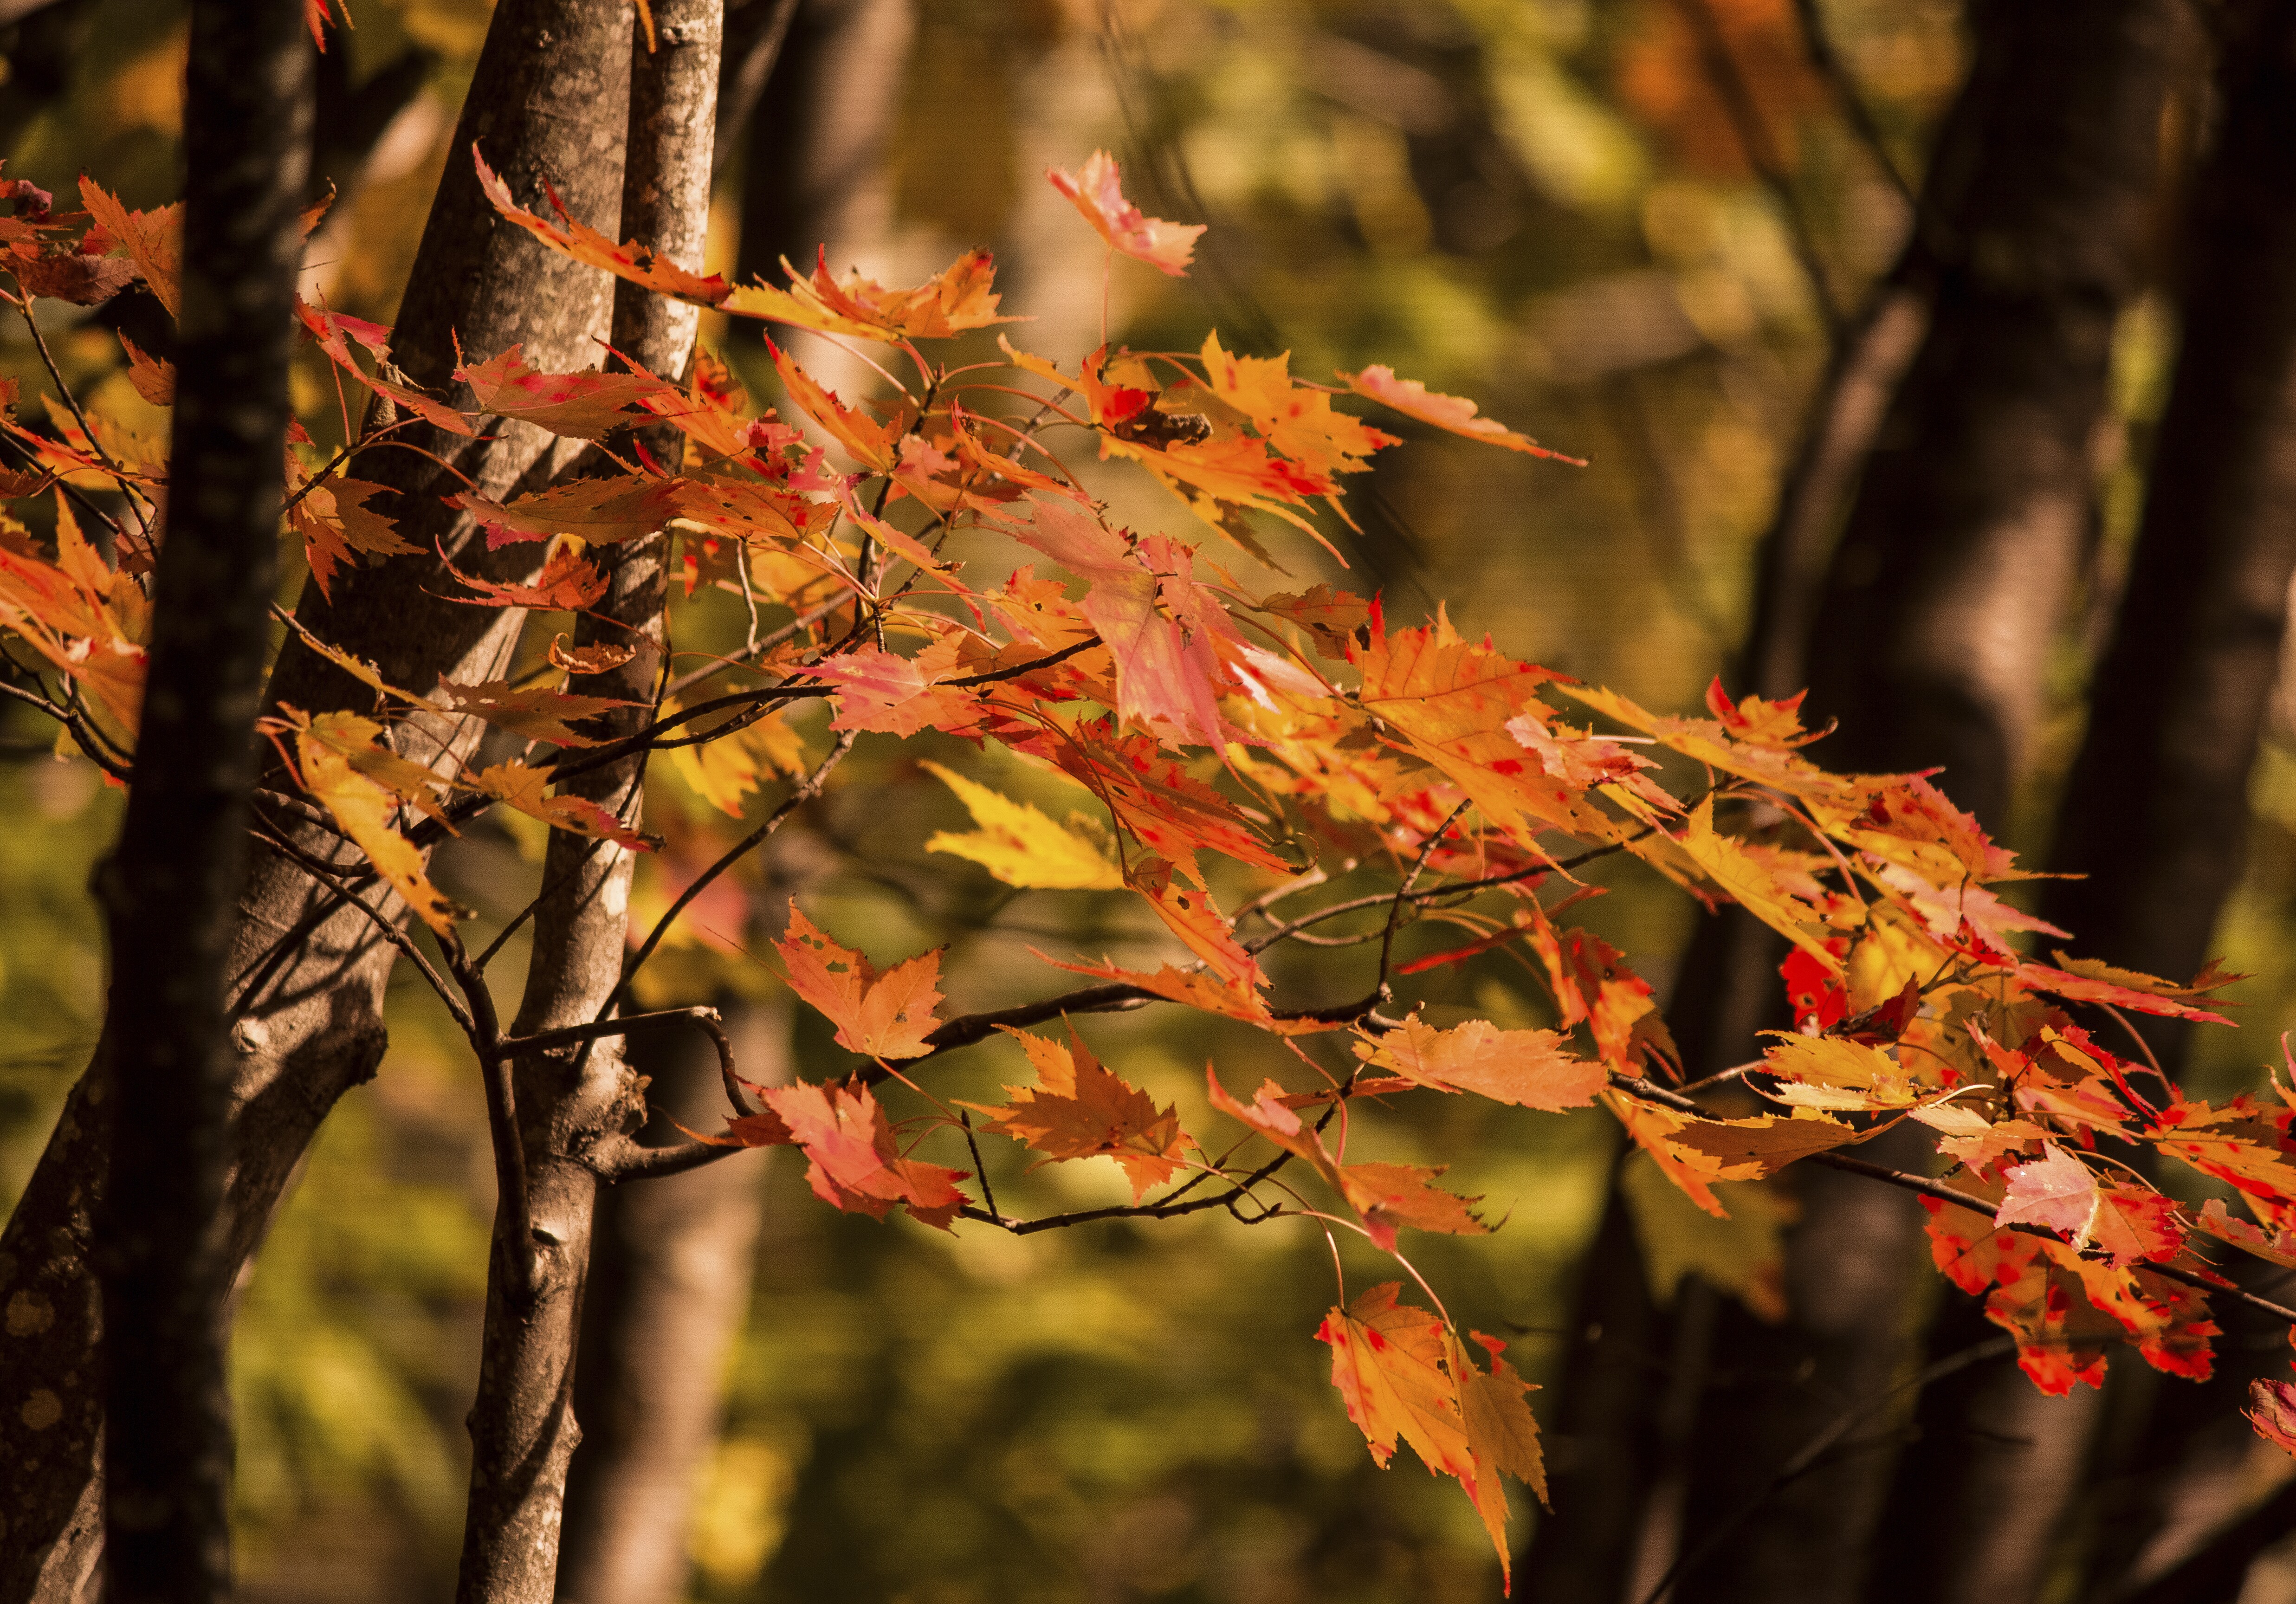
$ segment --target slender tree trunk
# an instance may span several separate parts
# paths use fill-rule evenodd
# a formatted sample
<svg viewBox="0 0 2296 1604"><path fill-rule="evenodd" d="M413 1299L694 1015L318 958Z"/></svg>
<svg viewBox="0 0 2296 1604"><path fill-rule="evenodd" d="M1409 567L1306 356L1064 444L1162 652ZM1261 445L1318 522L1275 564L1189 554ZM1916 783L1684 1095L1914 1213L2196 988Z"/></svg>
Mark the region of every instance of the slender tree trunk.
<svg viewBox="0 0 2296 1604"><path fill-rule="evenodd" d="M505 1199L497 1212L479 1392L470 1417L474 1454L458 1591L462 1604L541 1604L554 1596L568 1468L581 1435L572 1410L573 1372L599 1186L588 1149L644 1119L644 1089L618 1038L518 1059L512 1071L521 1137L526 1149L528 1243L510 1240L520 1217ZM687 266L698 266L707 227L712 136L724 17L723 0L653 0L653 47L639 29L632 43L630 103L621 215L625 229ZM633 855L629 849L555 832L549 845L524 999L514 1028L522 1035L590 1021L611 1005L622 975ZM660 532L615 549L608 598L577 626L578 643L638 642L642 650L622 667L590 680L598 690L637 704L603 716L600 733L610 739L641 727L661 684L667 539ZM676 372L689 366L699 313L623 283L613 299L612 345L651 371ZM634 822L642 813L643 754L570 781L569 788ZM678 448L675 430L657 425L656 455Z"/></svg>
<svg viewBox="0 0 2296 1604"><path fill-rule="evenodd" d="M2249 0L2217 12L2218 129L2194 188L2180 355L2149 475L2144 515L2112 636L2095 677L2088 729L2064 795L2051 867L2088 877L2049 884L2043 911L2077 934L2080 952L2179 978L2197 970L2244 863L2248 786L2279 663L2292 575L2296 575L2296 11ZM2098 1545L2095 1588L2111 1587L2177 1504L2210 1483L2205 1424L2255 1374L2278 1371L2270 1346L2251 1350L2230 1340L2219 1344L2225 1377L2210 1387L2147 1387L2137 1404L2145 1420L2095 1468L2100 1483L2137 1491ZM2144 1032L2172 1074L2189 1044L2189 1031L2144 1021Z"/></svg>
<svg viewBox="0 0 2296 1604"><path fill-rule="evenodd" d="M678 1604L688 1592L687 1537L695 1498L722 1420L726 1361L747 1310L759 1222L760 1161L740 1157L684 1174L611 1189L601 1201L594 1229L574 1404L585 1432L570 1476L557 1595L561 1604ZM706 1131L726 1114L718 1061L698 1034L642 1038L650 1119L640 1142L666 1146L679 1141L678 1125ZM730 1007L726 1024L744 1076L767 1084L786 1080L790 1011L780 1005Z"/></svg>
<svg viewBox="0 0 2296 1604"><path fill-rule="evenodd" d="M219 1256L230 1085L224 992L234 899L244 872L247 801L257 777L255 722L269 641L267 609L276 569L294 284L311 116L312 54L299 0L201 0L192 8L185 124L187 171L180 374L170 460L170 519L155 573L151 658L132 787L119 842L99 880L108 915L112 981L107 1061L111 1171L124 1179L107 1195L96 1240L104 1328L106 1598L115 1604L186 1604L228 1595L231 1436L224 1369L225 1319L212 1295Z"/></svg>
<svg viewBox="0 0 2296 1604"><path fill-rule="evenodd" d="M1811 713L1846 726L1822 749L1831 766L1875 771L1945 767L1939 783L1991 828L2000 828L2030 749L2046 659L2079 559L2091 490L2093 440L2104 413L2112 328L2136 286L2144 220L2158 164L2159 123L2178 36L2177 0L1991 0L1976 14L1977 50L1961 132L1943 149L1928 188L1951 187L1952 203L1923 207L1923 234L1939 277L1931 326L1886 415L1820 599L1810 656ZM1718 1320L1715 1375L1695 1447L1685 1544L1728 1520L1734 1527L1678 1584L1685 1602L1790 1598L1815 1604L1857 1597L1890 1485L1893 1453L1882 1438L1743 1510L1747 1482L1760 1483L1853 1405L1885 1395L1914 1329L1922 1252L1919 1209L1852 1178L1819 1171L1800 1183L1806 1216L1785 1243L1790 1317L1773 1329L1731 1307ZM1937 1508L1956 1484L1931 1479L1901 1515L1908 1526L2027 1520L2043 1544L2054 1521L2025 1507ZM1882 1596L1960 1596L1937 1544L1918 1554L1924 1579L1886 1566L1874 1577Z"/></svg>
<svg viewBox="0 0 2296 1604"><path fill-rule="evenodd" d="M517 341L539 367L577 367L593 360L607 307L603 275L556 256L493 212L466 162L474 139L512 182L530 186L546 172L578 213L610 227L617 201L630 12L625 0L500 0L456 133L455 151L430 217L395 332L395 359L418 382L444 386L455 364L453 335L485 355ZM0 1374L0 1601L75 1599L98 1552L102 1409L95 1364L101 1325L89 1256L91 1223L107 1187L102 1077L91 1074L76 1086L0 1241L0 1304L48 1311L36 1340L11 1342ZM217 1306L257 1241L291 1170L337 1098L373 1075L383 1052L382 992L397 953L356 912L333 909L300 868L258 850L242 889L227 970L236 1012L223 1251L209 1297ZM332 608L308 585L301 607L326 637L376 662L392 683L426 687L442 675L481 680L499 672L519 625L517 616L438 600L457 590L435 561L410 557L338 577ZM525 424L496 423L480 443L415 429L405 438L453 462L492 496L556 471L555 440ZM403 492L392 510L417 547L440 543L468 568L469 520L441 504L446 471L414 453L385 448L359 462L358 471ZM275 666L268 695L308 708L365 705L371 693L291 642ZM407 726L402 748L442 765L461 759L438 730ZM312 831L299 844L322 855L340 844ZM53 1401L28 1414L20 1404L44 1393Z"/></svg>

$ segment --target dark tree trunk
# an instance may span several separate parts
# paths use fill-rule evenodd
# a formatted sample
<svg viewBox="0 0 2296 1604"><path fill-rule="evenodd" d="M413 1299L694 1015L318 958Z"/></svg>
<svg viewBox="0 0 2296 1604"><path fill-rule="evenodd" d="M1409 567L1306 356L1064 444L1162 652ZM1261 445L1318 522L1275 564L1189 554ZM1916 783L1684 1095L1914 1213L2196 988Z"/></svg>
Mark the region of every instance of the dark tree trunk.
<svg viewBox="0 0 2296 1604"><path fill-rule="evenodd" d="M737 257L739 275L781 282L781 258L809 274L824 244L831 250L832 269L841 272L848 264L838 256L875 242L890 225L890 183L886 156L912 27L908 0L800 0L750 121L742 182L742 233Z"/></svg>
<svg viewBox="0 0 2296 1604"><path fill-rule="evenodd" d="M202 0L192 8L185 124L187 172L180 370L170 459L170 519L157 565L149 669L130 795L119 841L99 881L108 916L111 974L107 1057L111 1173L123 1178L106 1198L96 1240L104 1328L105 1597L114 1604L186 1604L228 1596L231 1444L223 1313L216 1300L231 1077L223 996L250 792L257 777L255 722L269 641L267 609L276 570L294 292L311 115L312 53L299 0Z"/></svg>
<svg viewBox="0 0 2296 1604"><path fill-rule="evenodd" d="M2195 187L2180 356L2149 474L2144 515L2112 640L2094 678L2088 728L2060 811L2051 868L2088 877L2048 884L2046 916L2075 932L2080 952L2181 980L2204 962L2218 916L2243 870L2248 822L2247 786L2277 670L2296 555L2296 10L2250 1L2224 9L2220 132Z"/></svg>
<svg viewBox="0 0 2296 1604"><path fill-rule="evenodd" d="M2218 12L2218 130L2193 189L2180 355L2148 478L2144 514L2112 636L2095 676L2088 729L2062 803L2051 867L2088 877L2048 885L2043 911L2077 935L2079 952L2178 978L2197 970L2244 863L2249 781L2278 668L2296 550L2296 12L2248 0ZM2143 1424L2104 1451L2095 1474L2117 1511L2091 1572L2099 1592L2115 1584L2177 1504L2211 1483L2210 1422L2239 1399L2247 1376L2278 1372L2272 1346L2255 1350L2221 1342L2223 1378L2206 1390L2173 1383L2146 1387L2131 1402ZM2172 1074L2189 1044L2189 1029L2147 1019L2140 1027ZM2221 1575L2231 1561L2220 1549L2204 1571L2183 1573L2160 1597L2198 1597L2196 1577Z"/></svg>
<svg viewBox="0 0 2296 1604"><path fill-rule="evenodd" d="M479 1392L470 1417L474 1453L458 1591L462 1604L545 1604L554 1592L567 1472L581 1432L572 1411L572 1381L600 1179L589 1150L643 1119L644 1088L617 1039L519 1058L512 1076L525 1160L527 1243L512 1240L521 1217L506 1198L497 1210ZM723 0L653 0L654 45L634 32L621 217L624 230L689 266L698 266L707 226L712 138L724 18ZM521 1035L592 1021L612 1005L621 978L634 856L628 849L554 831L546 854L525 994L514 1029ZM608 597L578 625L578 644L638 642L642 649L623 667L586 680L586 687L636 704L601 716L599 734L611 740L642 727L661 685L667 538L660 532L614 548ZM651 371L677 372L689 367L699 313L623 283L614 292L613 347ZM565 787L634 822L642 813L643 755L579 775ZM657 457L683 444L670 426L655 426Z"/></svg>
<svg viewBox="0 0 2296 1604"><path fill-rule="evenodd" d="M516 341L538 367L577 367L594 360L607 307L603 275L560 258L498 217L479 190L466 158L474 139L512 182L530 192L546 172L578 214L611 228L617 201L630 12L627 0L501 0L488 37L396 328L395 358L419 382L445 386L455 362L453 335L488 356ZM224 1250L209 1297L218 1307L320 1121L344 1091L372 1076L383 1052L382 992L397 954L357 912L332 907L299 867L258 850L241 890L227 970L236 1011ZM74 1089L0 1242L0 1304L22 1295L52 1312L38 1340L5 1357L9 1389L53 1396L54 1410L0 1409L0 1601L75 1599L97 1552L101 1405L95 1365L100 1322L89 1259L91 1222L107 1187L102 1076L89 1075ZM300 607L331 641L374 661L393 683L429 686L441 675L480 680L499 674L520 622L516 616L437 600L456 589L435 561L412 557L338 577L332 608L308 586ZM550 477L562 459L554 439L524 424L496 423L481 444L410 430L406 438L456 463L490 496ZM412 453L386 448L359 461L357 472L402 490L395 511L409 541L460 554L471 537L467 518L441 504L443 471ZM291 642L275 667L269 695L308 708L365 705L371 692ZM398 740L427 761L458 764L467 743L411 723ZM324 855L340 843L283 824L308 850Z"/></svg>
<svg viewBox="0 0 2296 1604"><path fill-rule="evenodd" d="M575 1410L585 1428L570 1475L557 1596L562 1604L676 1604L688 1595L690 1566L685 1548L694 1501L721 1423L726 1357L746 1313L759 1223L760 1159L741 1157L685 1174L611 1188L599 1202L576 1379ZM698 1034L640 1038L632 1050L639 1068L651 1073L644 1144L666 1147L680 1140L679 1129L711 1130L727 1111L717 1058ZM787 1079L789 1009L785 1006L729 1008L726 1027L744 1076L767 1084Z"/></svg>
<svg viewBox="0 0 2296 1604"><path fill-rule="evenodd" d="M1813 717L1841 717L1845 731L1819 748L1830 767L1885 771L1945 767L1939 783L1997 832L2030 755L2046 661L2082 552L2115 320L2135 291L2158 160L2160 117L2179 37L2177 0L1992 0L1978 11L1972 73L1926 185L1919 245L1937 279L1929 329L1883 420L1816 611L1809 664ZM1749 1512L1745 1495L1845 1413L1883 1398L1906 1356L1923 1270L1919 1209L1857 1179L1819 1171L1799 1184L1806 1216L1785 1243L1790 1317L1775 1329L1728 1307L1718 1321L1712 1387L1698 1433L1685 1537L1686 1551L1726 1520L1732 1527L1679 1582L1683 1600L1853 1600L1863 1586L1896 1455L1887 1434L1866 1437L1824 1469L1776 1488ZM1985 1551L2004 1573L2032 1574L2062 1506L2042 1489L2009 1509L1956 1502L1972 1479L1931 1475L1891 1526L2018 1524L2023 1559L2008 1565L1997 1531ZM1936 1543L1874 1574L1877 1597L1964 1596L1952 1550Z"/></svg>

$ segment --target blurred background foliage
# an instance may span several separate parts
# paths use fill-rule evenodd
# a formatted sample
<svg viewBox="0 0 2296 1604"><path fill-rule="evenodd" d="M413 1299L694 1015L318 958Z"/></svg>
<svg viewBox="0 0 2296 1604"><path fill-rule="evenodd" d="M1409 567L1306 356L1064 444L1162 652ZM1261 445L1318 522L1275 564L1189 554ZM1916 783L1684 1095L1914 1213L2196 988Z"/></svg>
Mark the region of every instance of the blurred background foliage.
<svg viewBox="0 0 2296 1604"><path fill-rule="evenodd" d="M1007 308L1039 315L1017 342L1069 360L1097 337L1102 253L1037 173L1109 145L1151 212L1213 225L1192 279L1116 273L1111 331L1138 348L1195 348L1206 326L1312 376L1383 360L1594 463L1583 471L1416 438L1370 477L1345 583L1382 586L1406 617L1445 602L1462 629L1668 709L1691 706L1745 626L1751 553L1826 355L1827 326L1897 256L1908 208L1812 64L1790 0L1711 0L1778 168L1759 174L1681 10L1654 0L807 0L785 68L809 27L845 50L825 93L768 81L760 127L810 108L849 159L831 186L751 137L723 161L711 266L756 266L826 237L834 261L914 279L975 241L996 248ZM1331 1253L1298 1221L1250 1229L1220 1216L1009 1238L840 1217L813 1202L795 1166L746 1154L765 1203L752 1310L727 1376L730 1413L693 1523L695 1596L710 1600L1460 1600L1492 1597L1496 1569L1464 1502L1406 1464L1379 1473L1331 1391L1313 1329L1332 1296ZM427 994L399 985L389 1060L327 1124L244 1287L234 1346L245 1596L340 1603L442 1596L454 1569L492 1186L477 1078ZM927 756L1027 797L1040 781L954 742L902 754L866 740L813 822L713 895L650 980L648 1001L767 1006L778 983L753 958L798 888L822 925L884 961L950 941L947 991L974 1007L1015 999L1029 946L1141 962L1160 940L1124 897L1015 893L922 844L955 810L914 764ZM102 972L87 878L115 827L119 796L14 716L0 721L0 1187L12 1199L94 1041ZM1384 1158L1448 1160L1500 1227L1489 1240L1422 1239L1415 1259L1464 1322L1509 1336L1524 1373L1547 1383L1617 1146L1608 1124L1444 1101L1361 1115L1355 1140ZM389 322L488 18L486 0L350 0L354 24L327 57L318 166L340 197L311 246L309 279L336 308ZM0 26L0 139L8 175L64 192L85 169L141 206L170 200L178 181L183 7L170 0L98 0ZM2285 696L2258 779L2251 864L2218 945L2249 982L2244 1027L2208 1036L2196 1068L2211 1094L2256 1076L2296 1016L2296 739ZM2018 817L2038 828L2079 738L2082 685L2131 536L2175 329L2154 296L2124 322L2093 570L2061 638L2047 752ZM1964 66L1963 18L1950 0L1823 0L1833 46L1893 165L1912 177ZM1239 1089L1288 1066L1273 1044L1202 1019L1147 1013L1088 1022L1095 1050L1208 1133L1201 1065ZM1757 1195L1719 1235L1628 1173L1660 1284L1695 1266L1762 1307L1765 1250L1786 1209ZM1695 911L1629 871L1584 917L1664 990ZM734 825L659 765L650 822L673 842L640 880L642 915L734 839ZM539 844L489 824L441 859L451 891L497 921L525 902ZM1431 1017L1540 1023L1545 1002L1521 967L1493 955L1423 978ZM1112 1166L1037 1171L1008 1147L988 1155L1000 1197L1024 1211L1118 1199ZM82 309L40 305L73 385L156 431ZM741 638L740 608L706 585L676 603L676 639L701 650ZM1003 1043L948 1065L939 1094L988 1100L1024 1066ZM22 331L0 323L0 366L32 402L46 381ZM757 332L708 327L762 399L774 394ZM297 397L316 435L343 431L332 384L311 364ZM1285 986L1353 994L1349 957L1283 969ZM847 1061L808 1016L790 1057L812 1079ZM1126 517L1186 521L1135 482L1096 477ZM1351 1289L1386 1277L1373 1256L1341 1251ZM1341 577L1295 540L1282 553L1305 577Z"/></svg>

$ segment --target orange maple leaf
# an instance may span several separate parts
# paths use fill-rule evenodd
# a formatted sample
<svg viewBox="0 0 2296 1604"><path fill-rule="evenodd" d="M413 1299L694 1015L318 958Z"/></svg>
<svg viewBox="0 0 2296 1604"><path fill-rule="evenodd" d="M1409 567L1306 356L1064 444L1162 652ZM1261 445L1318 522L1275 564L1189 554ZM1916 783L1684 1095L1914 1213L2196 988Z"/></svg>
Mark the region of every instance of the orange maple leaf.
<svg viewBox="0 0 2296 1604"><path fill-rule="evenodd" d="M1605 1083L1605 1066L1568 1052L1563 1036L1553 1030L1502 1030L1487 1020L1472 1019L1444 1031L1427 1025L1414 1013L1397 1030L1377 1036L1363 1034L1355 1049L1357 1058L1421 1084L1448 1092L1473 1092L1499 1101L1549 1111L1588 1105Z"/></svg>
<svg viewBox="0 0 2296 1604"><path fill-rule="evenodd" d="M792 989L837 1026L835 1040L850 1050L882 1059L918 1057L931 1051L925 1039L939 1024L932 1012L939 1002L939 948L911 958L882 973L861 953L837 945L792 906L788 933L775 944L783 960Z"/></svg>
<svg viewBox="0 0 2296 1604"><path fill-rule="evenodd" d="M1071 1027L1070 1047L1043 1036L999 1027L1021 1044L1038 1076L1034 1088L1006 1087L1008 1101L996 1109L975 1103L964 1104L991 1117L982 1129L1018 1140L1055 1161L1101 1156L1111 1158L1125 1170L1136 1204L1150 1188L1167 1183L1179 1167L1185 1140L1173 1106L1158 1109L1151 1098L1103 1066Z"/></svg>

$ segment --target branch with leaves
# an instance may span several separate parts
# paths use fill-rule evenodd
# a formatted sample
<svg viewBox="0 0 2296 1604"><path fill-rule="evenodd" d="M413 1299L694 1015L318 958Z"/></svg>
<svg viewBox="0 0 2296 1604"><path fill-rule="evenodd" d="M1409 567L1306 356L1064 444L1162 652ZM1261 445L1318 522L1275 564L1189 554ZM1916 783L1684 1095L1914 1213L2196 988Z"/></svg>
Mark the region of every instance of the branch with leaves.
<svg viewBox="0 0 2296 1604"><path fill-rule="evenodd" d="M1299 1218L1391 1256L1399 1276L1332 1309L1322 1328L1343 1401L1382 1464L1400 1440L1463 1485L1505 1559L1505 1475L1541 1487L1536 1424L1501 1344L1458 1326L1404 1251L1403 1232L1489 1230L1440 1168L1365 1157L1364 1101L1458 1095L1543 1112L1602 1106L1693 1204L1723 1215L1715 1185L1827 1165L1920 1194L1943 1273L1984 1303L2045 1391L2097 1382L2114 1345L2175 1374L2206 1375L2218 1294L2296 1323L2296 1313L2234 1289L2212 1256L2226 1248L2296 1265L2296 1094L2201 1102L2095 1035L2125 1011L2210 1021L2218 972L2180 985L2032 948L2072 940L2001 895L2026 873L1923 777L1835 773L1811 760L1796 700L1732 700L1717 682L1699 714L1668 716L1459 634L1445 613L1408 626L1332 582L1260 593L1230 569L1346 520L1344 481L1397 443L1350 402L1538 459L1561 454L1381 365L1318 383L1208 338L1193 352L1101 348L1061 363L1013 345L986 250L910 289L791 269L786 285L728 284L567 214L529 209L474 151L475 172L501 217L551 250L660 296L840 341L883 381L879 401L849 403L768 337L784 410L760 409L708 352L690 376L537 371L513 348L463 361L468 412L412 388L390 361L390 331L302 302L298 323L343 385L465 438L502 419L596 445L583 474L499 502L468 487L455 497L492 548L529 553L522 578L442 568L464 605L589 619L578 646L538 626L529 667L496 681L399 686L283 608L280 623L361 687L358 706L272 708L275 789L258 796L258 841L311 875L317 905L235 983L244 1010L328 912L348 902L443 999L480 1068L505 1207L518 1218L525 1182L510 1063L648 1029L701 1027L717 1043L730 1109L724 1128L667 1150L606 1138L582 1158L606 1182L668 1174L748 1146L799 1147L815 1194L840 1210L1027 1232L1221 1211L1247 1224ZM879 964L793 908L775 965L853 1056L849 1072L778 1087L750 1084L709 1010L626 1011L653 956L784 827L846 783L848 753L931 736L968 743L981 763L916 762L902 782L970 817L924 846L1016 893L1126 897L1171 954L1153 969L1046 953L1033 999L944 1013L939 950ZM741 834L697 852L590 1019L513 1035L496 1019L486 977L511 935L550 904L553 882L474 953L429 850L504 807L601 851L656 852L631 786L601 802L568 783L656 753ZM1799 1025L1723 1076L1685 1087L1651 988L1630 958L1570 919L1596 863L1655 874L1710 907L1734 902L1793 944L1782 974ZM131 774L148 598L131 541L101 555L58 499L53 552L0 544L0 621L57 683L6 688ZM1259 1031L1300 1073L1237 1096L1209 1066L1201 1100L1223 1139L1103 1062L1074 1022L1150 1007L1208 1015ZM602 617L603 550L668 534L691 608L726 596L742 609L738 651L664 655L636 700L573 689L633 660L632 626ZM284 526L318 578L413 551L348 466L389 429L290 464ZM1179 275L1201 231L1143 215L1099 154L1052 181L1118 257ZM997 1204L982 1142L1016 1142L1046 1163L1113 1162L1131 1201L1029 1216ZM8 421L8 437L45 478L103 473L132 501L165 478L77 401L54 440ZM1547 999L1550 1025L1523 1029L1428 1007L1422 978L1488 955L1519 965ZM1119 526L1074 471L1080 452L1134 468L1234 551ZM62 257L163 274L149 217L105 256L62 221L35 221L12 248L25 292L63 281ZM939 1060L1000 1043L1034 1072L995 1105L943 1101L925 1083ZM407 732L483 725L521 749L481 768L414 762ZM2146 1151L2233 1186L2245 1209L2187 1208L2143 1178ZM1360 949L1342 1002L1292 994L1285 954ZM1906 1121L1935 1133L1936 1174L1874 1166L1852 1150ZM2267 1387L2259 1428L2296 1446L2296 1389ZM634 425L675 433L674 452L635 446ZM1061 821L1029 798L1059 791L1078 805ZM1017 544L1026 565L983 572Z"/></svg>

